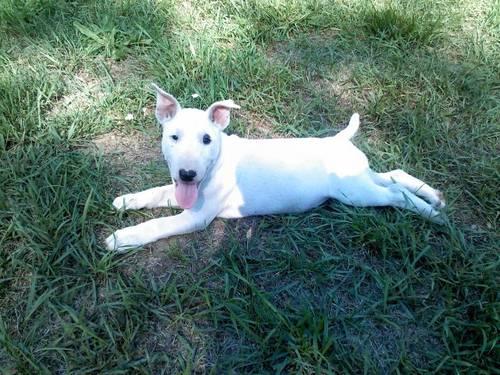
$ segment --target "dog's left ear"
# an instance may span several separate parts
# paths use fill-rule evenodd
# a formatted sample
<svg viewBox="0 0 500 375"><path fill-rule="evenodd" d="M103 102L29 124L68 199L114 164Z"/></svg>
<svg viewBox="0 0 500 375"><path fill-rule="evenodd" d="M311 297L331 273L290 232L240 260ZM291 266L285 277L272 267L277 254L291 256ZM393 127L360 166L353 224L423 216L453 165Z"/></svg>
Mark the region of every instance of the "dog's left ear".
<svg viewBox="0 0 500 375"><path fill-rule="evenodd" d="M214 102L207 110L209 120L218 126L223 130L229 125L230 119L230 109L239 109L241 108L231 100L223 100L225 101Z"/></svg>

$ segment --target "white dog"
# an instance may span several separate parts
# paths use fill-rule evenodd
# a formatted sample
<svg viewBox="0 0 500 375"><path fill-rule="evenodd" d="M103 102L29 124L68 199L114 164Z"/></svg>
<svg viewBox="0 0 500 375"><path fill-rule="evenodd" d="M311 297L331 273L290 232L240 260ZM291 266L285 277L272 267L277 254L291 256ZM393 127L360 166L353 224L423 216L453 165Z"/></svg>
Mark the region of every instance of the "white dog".
<svg viewBox="0 0 500 375"><path fill-rule="evenodd" d="M216 102L205 111L189 108L183 109L174 97L155 86L157 93L156 116L163 129L162 150L173 180L173 184L117 197L112 204L117 209L134 209L164 207L178 207L185 209L178 215L150 220L144 223L119 230L106 239L107 248L120 251L139 246L167 237L188 233L205 228L217 217L226 218L240 218L245 216L303 212L319 205L329 198L334 198L346 204L360 207L371 206L391 206L408 209L434 221L441 222L439 210L445 206L441 193L418 179L400 170L378 173L371 170L367 158L350 140L359 128L359 114L353 114L348 127L332 137L312 138L250 140L233 135L229 136L223 132L230 122L230 110L240 108L230 100Z"/></svg>

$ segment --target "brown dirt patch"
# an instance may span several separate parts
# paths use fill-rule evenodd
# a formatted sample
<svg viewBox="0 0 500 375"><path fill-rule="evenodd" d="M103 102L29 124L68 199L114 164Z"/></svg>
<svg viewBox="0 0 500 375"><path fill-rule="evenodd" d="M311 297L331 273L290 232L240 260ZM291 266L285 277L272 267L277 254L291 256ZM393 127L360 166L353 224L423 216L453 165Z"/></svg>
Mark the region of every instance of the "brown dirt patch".
<svg viewBox="0 0 500 375"><path fill-rule="evenodd" d="M117 170L120 175L127 176L134 176L136 173L134 166L143 165L151 162L162 161L162 156L160 146L160 134L155 135L137 131L125 133L116 130L110 132L99 136L92 141L95 148L105 156Z"/></svg>
<svg viewBox="0 0 500 375"><path fill-rule="evenodd" d="M122 82L127 80L131 78L137 80L138 77L143 77L146 70L144 64L140 60L136 58L128 55L125 59L118 61L111 59L106 59L105 63L107 67L108 71L110 75L114 80L118 82Z"/></svg>
<svg viewBox="0 0 500 375"><path fill-rule="evenodd" d="M68 87L68 93L56 101L47 115L49 118L53 118L61 116L67 116L73 113L83 111L94 105L103 101L105 97L101 82L95 77L85 71L81 70L72 77L65 78L65 86Z"/></svg>

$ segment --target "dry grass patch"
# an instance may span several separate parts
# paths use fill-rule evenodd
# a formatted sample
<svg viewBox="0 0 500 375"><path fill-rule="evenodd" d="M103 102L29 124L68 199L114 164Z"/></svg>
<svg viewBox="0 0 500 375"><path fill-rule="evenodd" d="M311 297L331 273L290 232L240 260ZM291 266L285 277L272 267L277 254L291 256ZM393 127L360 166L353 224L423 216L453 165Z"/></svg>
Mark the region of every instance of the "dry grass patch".
<svg viewBox="0 0 500 375"><path fill-rule="evenodd" d="M238 122L242 122L242 128L245 133L241 135L247 138L270 138L278 135L274 126L273 125L273 120L263 113L259 113L254 111L246 110L238 111L235 116L237 118Z"/></svg>
<svg viewBox="0 0 500 375"><path fill-rule="evenodd" d="M67 93L54 103L47 115L49 119L59 117L70 117L76 113L84 111L93 106L96 106L102 103L106 96L102 86L102 82L84 70L80 70L72 76L69 76L66 80L65 85L67 88Z"/></svg>
<svg viewBox="0 0 500 375"><path fill-rule="evenodd" d="M118 173L123 176L132 177L136 175L136 169L151 162L161 162L163 159L161 153L159 135L154 135L136 130L125 133L119 130L114 130L110 132L99 136L92 141L97 151L101 152L111 163L116 168Z"/></svg>

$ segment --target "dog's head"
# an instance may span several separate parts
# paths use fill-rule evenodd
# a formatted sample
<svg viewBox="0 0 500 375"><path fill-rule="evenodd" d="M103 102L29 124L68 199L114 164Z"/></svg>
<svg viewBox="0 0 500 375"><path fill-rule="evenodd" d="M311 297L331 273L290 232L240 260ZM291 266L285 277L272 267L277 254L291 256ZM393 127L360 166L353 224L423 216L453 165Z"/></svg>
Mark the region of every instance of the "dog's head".
<svg viewBox="0 0 500 375"><path fill-rule="evenodd" d="M193 207L198 197L198 189L200 184L204 179L219 156L221 144L221 133L230 123L230 110L240 108L230 100L213 103L206 111L190 108L181 108L177 100L154 84L157 93L156 116L163 129L162 144L162 151L175 185L175 196L180 207L186 209Z"/></svg>

